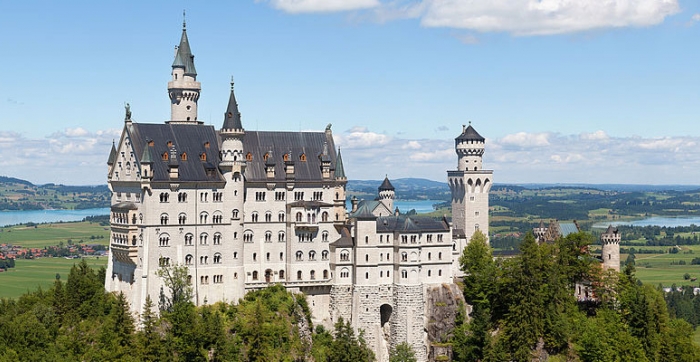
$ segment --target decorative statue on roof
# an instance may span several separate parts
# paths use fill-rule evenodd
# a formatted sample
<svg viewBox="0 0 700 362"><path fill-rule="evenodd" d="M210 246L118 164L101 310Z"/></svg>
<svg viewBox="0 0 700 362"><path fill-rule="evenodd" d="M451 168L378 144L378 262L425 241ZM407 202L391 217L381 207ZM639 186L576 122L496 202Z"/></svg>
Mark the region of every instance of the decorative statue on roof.
<svg viewBox="0 0 700 362"><path fill-rule="evenodd" d="M326 131L330 131L332 126L332 123L329 123L326 127L325 131L326 129Z"/></svg>
<svg viewBox="0 0 700 362"><path fill-rule="evenodd" d="M131 104L127 103L125 105L125 120L130 120L131 118L131 114L130 105Z"/></svg>

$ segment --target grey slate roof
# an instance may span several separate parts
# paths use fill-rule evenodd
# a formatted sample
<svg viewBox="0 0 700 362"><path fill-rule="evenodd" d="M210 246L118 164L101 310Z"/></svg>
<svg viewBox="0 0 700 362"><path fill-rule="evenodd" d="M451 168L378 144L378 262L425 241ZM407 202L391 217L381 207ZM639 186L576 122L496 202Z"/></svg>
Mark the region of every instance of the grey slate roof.
<svg viewBox="0 0 700 362"><path fill-rule="evenodd" d="M377 217L372 212L377 205L371 205L371 202L360 202L356 211L351 213L350 216L351 218L362 219L376 219Z"/></svg>
<svg viewBox="0 0 700 362"><path fill-rule="evenodd" d="M291 151L291 159L294 163L295 181L322 181L321 156L323 152L324 143L327 143L330 149L331 169L335 169L337 174L337 164L342 165L334 151L334 143L332 135L322 132L295 132L273 131L247 131L243 141L244 153L251 153L252 161L247 162L246 171L246 180L251 181L268 181L265 166L264 154L271 150L275 169L275 181L286 181L284 155ZM306 161L300 161L301 154L306 156Z"/></svg>
<svg viewBox="0 0 700 362"><path fill-rule="evenodd" d="M222 129L243 129L241 119L241 115L238 109L238 105L235 97L234 90L234 84L232 80L231 87L230 96L227 109L224 116L224 120L223 124Z"/></svg>
<svg viewBox="0 0 700 362"><path fill-rule="evenodd" d="M475 141L484 142L485 138L480 135L470 124L456 139L458 141Z"/></svg>
<svg viewBox="0 0 700 362"><path fill-rule="evenodd" d="M377 232L442 232L449 231L449 225L443 220L436 220L430 217L416 216L407 216L403 215L393 216L383 216L376 219L376 228Z"/></svg>
<svg viewBox="0 0 700 362"><path fill-rule="evenodd" d="M179 178L180 182L190 181L207 182L220 182L224 180L218 170L219 154L219 143L218 136L213 126L185 124L156 124L132 123L127 129L136 155L145 155L145 147L152 147L150 151L152 159L153 181L169 181L169 164L171 160L168 142L172 142L173 147L177 150L178 158L185 152L188 160L177 160ZM168 153L168 160L161 159L164 153ZM206 161L200 160L201 154L206 154ZM147 146L149 141L153 141L154 146ZM209 148L204 147L208 141Z"/></svg>
<svg viewBox="0 0 700 362"><path fill-rule="evenodd" d="M183 29L181 38L175 58L172 67L180 67L184 68L184 74L189 75L196 76L197 74L194 64L194 56L191 51L187 35L186 30L185 24L183 22Z"/></svg>
<svg viewBox="0 0 700 362"><path fill-rule="evenodd" d="M340 247L353 247L354 245L352 236L350 231L347 227L343 226L340 230L339 229L341 237L337 240L334 242L330 243L330 245L337 248Z"/></svg>
<svg viewBox="0 0 700 362"><path fill-rule="evenodd" d="M394 191L395 189L388 179L388 176L385 176L385 178L383 182L379 187L379 191Z"/></svg>
<svg viewBox="0 0 700 362"><path fill-rule="evenodd" d="M603 234L609 235L611 234L615 234L619 231L618 230L617 228L612 226L613 225L609 225L607 229Z"/></svg>

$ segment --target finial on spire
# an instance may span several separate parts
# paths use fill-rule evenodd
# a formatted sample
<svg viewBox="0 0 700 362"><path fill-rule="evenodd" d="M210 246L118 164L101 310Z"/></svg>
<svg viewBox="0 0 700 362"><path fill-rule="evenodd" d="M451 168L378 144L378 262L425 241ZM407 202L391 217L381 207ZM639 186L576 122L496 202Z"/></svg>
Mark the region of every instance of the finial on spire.
<svg viewBox="0 0 700 362"><path fill-rule="evenodd" d="M186 12L184 8L183 11L183 30L186 30Z"/></svg>
<svg viewBox="0 0 700 362"><path fill-rule="evenodd" d="M471 126L471 122L472 124L471 120L467 122L469 123L468 124Z"/></svg>
<svg viewBox="0 0 700 362"><path fill-rule="evenodd" d="M230 83L231 87L232 92L234 88L234 78L232 74Z"/></svg>

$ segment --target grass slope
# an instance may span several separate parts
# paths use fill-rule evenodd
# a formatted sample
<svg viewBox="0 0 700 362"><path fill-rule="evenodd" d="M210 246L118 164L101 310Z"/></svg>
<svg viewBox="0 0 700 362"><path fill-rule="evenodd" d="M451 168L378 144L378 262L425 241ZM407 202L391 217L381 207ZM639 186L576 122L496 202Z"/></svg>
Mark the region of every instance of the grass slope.
<svg viewBox="0 0 700 362"><path fill-rule="evenodd" d="M56 272L60 274L62 280L67 280L71 267L75 264L79 263L80 259L50 258L39 258L37 259L20 259L16 260L16 267L10 269L6 272L0 273L0 298L16 298L29 291L33 291L40 286L45 289L49 288L55 281ZM94 270L106 266L107 262L107 257L97 258L90 257L85 259Z"/></svg>

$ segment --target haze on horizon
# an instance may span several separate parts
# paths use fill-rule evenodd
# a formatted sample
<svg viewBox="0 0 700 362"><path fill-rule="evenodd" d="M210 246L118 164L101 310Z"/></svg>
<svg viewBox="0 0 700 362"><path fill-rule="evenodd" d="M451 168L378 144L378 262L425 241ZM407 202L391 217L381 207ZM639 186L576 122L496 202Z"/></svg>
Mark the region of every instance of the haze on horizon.
<svg viewBox="0 0 700 362"><path fill-rule="evenodd" d="M688 0L611 0L604 4L591 0L573 2L513 0L504 8L499 0L478 3L418 0L250 0L227 4L187 5L187 28L203 90L199 105L201 119L219 129L226 106L230 76L234 76L244 127L253 130L321 130L330 122L350 180L415 177L445 182L446 170L456 168L454 139L469 121L486 140L484 167L493 170L496 183L700 184L700 71L700 51L696 45L700 34L700 3ZM0 3L0 30L7 35L0 40L6 73L0 85L0 165L2 174L44 184L94 185L106 183L106 162L111 144L122 131L125 101L130 103L136 122L160 123L170 116L166 89L175 46L179 40L183 14L168 2L60 3L42 1Z"/></svg>

